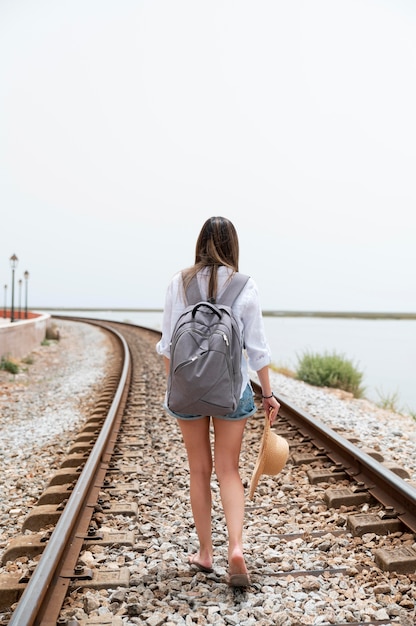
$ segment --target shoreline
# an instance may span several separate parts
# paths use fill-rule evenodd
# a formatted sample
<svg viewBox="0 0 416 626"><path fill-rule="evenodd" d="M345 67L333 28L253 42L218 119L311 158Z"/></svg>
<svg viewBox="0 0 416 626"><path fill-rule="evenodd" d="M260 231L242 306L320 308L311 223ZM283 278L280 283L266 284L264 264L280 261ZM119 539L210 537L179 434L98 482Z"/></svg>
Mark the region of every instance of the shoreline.
<svg viewBox="0 0 416 626"><path fill-rule="evenodd" d="M265 310L261 313L266 317L304 317L327 318L366 319L416 320L416 312L391 312L351 311L303 311L269 310ZM112 311L116 312L139 313L163 313L163 308L98 307L97 308L87 307L33 307L34 310L51 312L56 311L72 312L76 311L81 312L107 312Z"/></svg>

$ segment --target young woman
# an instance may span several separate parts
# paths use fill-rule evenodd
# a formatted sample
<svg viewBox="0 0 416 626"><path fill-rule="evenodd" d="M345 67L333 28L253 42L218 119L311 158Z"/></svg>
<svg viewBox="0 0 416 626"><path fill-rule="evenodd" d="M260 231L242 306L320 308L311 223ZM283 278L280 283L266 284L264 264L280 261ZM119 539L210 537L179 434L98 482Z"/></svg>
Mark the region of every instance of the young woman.
<svg viewBox="0 0 416 626"><path fill-rule="evenodd" d="M242 354L241 364L243 379L240 402L235 412L224 416L189 415L175 414L165 404L165 409L178 420L187 453L190 473L190 496L192 510L199 541L199 551L188 559L191 565L204 572L213 572L213 549L211 533L211 489L210 484L213 466L210 436L210 420L212 419L214 434L214 465L220 488L220 494L228 531L228 585L244 588L251 584L243 553L244 491L239 472L239 461L244 429L248 417L254 414L256 410L249 381L247 359L252 370L256 371L262 388L263 406L272 424L276 418L280 406L272 392L269 379L270 352L265 336L262 314L256 285L251 277L247 283L233 305L233 310L243 337L246 355ZM165 303L161 339L157 346L158 353L164 356L166 371L169 375L170 341L175 324L187 305L184 294L186 287L196 274L203 299L220 298L234 272L239 272L239 245L237 233L232 223L224 217L211 217L204 223L197 240L194 266L176 274L168 286Z"/></svg>

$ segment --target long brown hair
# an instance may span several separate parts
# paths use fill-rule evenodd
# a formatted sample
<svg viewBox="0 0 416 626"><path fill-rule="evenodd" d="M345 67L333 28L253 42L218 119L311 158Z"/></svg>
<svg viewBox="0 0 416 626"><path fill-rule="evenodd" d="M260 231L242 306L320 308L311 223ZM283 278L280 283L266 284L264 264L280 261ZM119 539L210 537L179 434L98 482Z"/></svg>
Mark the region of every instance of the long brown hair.
<svg viewBox="0 0 416 626"><path fill-rule="evenodd" d="M202 269L207 267L210 268L210 274L208 290L208 298L216 299L217 293L217 271L219 266L225 266L229 268L234 272L238 272L239 264L239 245L238 236L235 227L227 218L216 216L206 220L200 232L196 243L195 256L195 264L183 272L183 281L185 290L191 279Z"/></svg>

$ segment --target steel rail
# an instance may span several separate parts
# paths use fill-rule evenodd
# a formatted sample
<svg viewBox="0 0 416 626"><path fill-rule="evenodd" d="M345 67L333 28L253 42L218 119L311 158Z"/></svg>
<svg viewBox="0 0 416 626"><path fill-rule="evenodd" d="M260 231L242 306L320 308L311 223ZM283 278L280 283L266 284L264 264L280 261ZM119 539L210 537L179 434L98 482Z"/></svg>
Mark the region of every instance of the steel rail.
<svg viewBox="0 0 416 626"><path fill-rule="evenodd" d="M399 476L336 432L291 403L289 399L284 396L277 395L276 397L281 406L279 413L284 417L287 415L291 423L296 425L310 440L317 448L323 448L326 456L335 463L341 463L346 473L356 481L364 483L368 491L374 498L385 506L393 507L398 519L413 532L416 532L416 489ZM256 381L251 381L255 392L261 394L261 388Z"/></svg>
<svg viewBox="0 0 416 626"><path fill-rule="evenodd" d="M9 626L33 626L52 580L57 570L79 514L82 508L103 456L107 443L112 433L112 429L122 397L130 368L130 352L126 341L119 332L101 323L100 325L115 334L120 341L124 352L124 361L119 384L101 431L86 462L65 508L51 536L46 545L41 558L30 579L9 622Z"/></svg>

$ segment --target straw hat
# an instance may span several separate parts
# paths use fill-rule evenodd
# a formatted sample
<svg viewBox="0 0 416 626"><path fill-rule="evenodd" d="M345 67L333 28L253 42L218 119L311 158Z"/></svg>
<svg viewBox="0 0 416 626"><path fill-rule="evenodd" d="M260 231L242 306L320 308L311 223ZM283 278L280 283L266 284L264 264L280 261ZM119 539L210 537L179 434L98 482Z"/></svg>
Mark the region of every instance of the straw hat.
<svg viewBox="0 0 416 626"><path fill-rule="evenodd" d="M287 461L289 453L289 446L287 441L276 433L271 431L268 417L266 415L263 434L260 447L260 451L256 463L251 480L249 498L253 499L254 493L261 475L276 476L283 468Z"/></svg>

